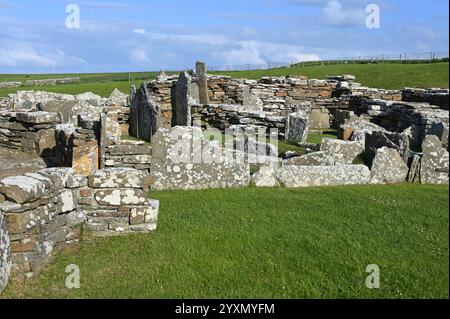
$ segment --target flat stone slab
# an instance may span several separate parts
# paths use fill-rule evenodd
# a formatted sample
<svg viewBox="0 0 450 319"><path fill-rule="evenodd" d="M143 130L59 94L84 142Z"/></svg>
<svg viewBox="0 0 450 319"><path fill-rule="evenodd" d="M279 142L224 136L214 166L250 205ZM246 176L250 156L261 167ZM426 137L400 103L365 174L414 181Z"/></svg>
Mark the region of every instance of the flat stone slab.
<svg viewBox="0 0 450 319"><path fill-rule="evenodd" d="M0 181L0 193L15 202L20 204L29 202L33 201L37 199L44 194L45 188L45 184L42 182L34 178L25 176L12 176L4 179Z"/></svg>
<svg viewBox="0 0 450 319"><path fill-rule="evenodd" d="M61 119L59 114L57 113L41 111L36 111L38 112L20 112L16 113L16 115L17 121L25 123L36 124L58 123L60 123Z"/></svg>
<svg viewBox="0 0 450 319"><path fill-rule="evenodd" d="M131 168L109 168L98 171L89 177L89 187L94 188L143 188L144 179L149 176L142 171Z"/></svg>
<svg viewBox="0 0 450 319"><path fill-rule="evenodd" d="M279 169L277 175L278 180L287 188L295 188L317 186L348 185L368 184L370 178L370 171L366 165L350 165L328 166L291 166L285 166Z"/></svg>
<svg viewBox="0 0 450 319"><path fill-rule="evenodd" d="M122 145L113 145L109 147L109 151L112 156L119 155L151 155L152 151L152 149L150 146L144 145L124 144L120 144Z"/></svg>
<svg viewBox="0 0 450 319"><path fill-rule="evenodd" d="M97 190L95 193L95 199L99 205L112 206L135 205L148 205L149 201L146 195L143 190L139 189L105 189L101 190Z"/></svg>

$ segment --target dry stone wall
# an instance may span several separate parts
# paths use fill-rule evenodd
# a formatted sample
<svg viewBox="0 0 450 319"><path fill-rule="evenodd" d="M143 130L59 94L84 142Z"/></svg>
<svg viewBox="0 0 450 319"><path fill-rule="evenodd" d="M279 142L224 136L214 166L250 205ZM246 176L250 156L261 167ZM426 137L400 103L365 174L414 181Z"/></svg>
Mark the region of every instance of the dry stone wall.
<svg viewBox="0 0 450 319"><path fill-rule="evenodd" d="M0 204L0 213L3 230L5 221L7 233L2 231L0 238L1 264L0 279L5 277L8 260L4 258L8 240L4 234L9 234L13 275L29 277L39 272L42 266L61 245L79 240L79 226L85 223L85 228L100 236L137 231L150 231L156 229L159 205L158 201L148 199L146 192L152 180L144 172L128 168L119 168L100 170L88 177L74 174L71 168L48 168L20 176L9 177L0 181L0 193L6 200Z"/></svg>

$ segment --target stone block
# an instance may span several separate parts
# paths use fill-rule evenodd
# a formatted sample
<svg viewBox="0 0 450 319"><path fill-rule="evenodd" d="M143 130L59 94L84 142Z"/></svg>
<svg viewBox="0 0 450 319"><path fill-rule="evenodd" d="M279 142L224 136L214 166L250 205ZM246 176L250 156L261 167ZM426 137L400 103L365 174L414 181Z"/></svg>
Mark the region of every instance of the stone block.
<svg viewBox="0 0 450 319"><path fill-rule="evenodd" d="M148 199L146 195L143 190L139 189L104 189L100 190L96 190L94 193L94 197L98 204L108 206L119 206L140 205L144 205L148 204Z"/></svg>
<svg viewBox="0 0 450 319"><path fill-rule="evenodd" d="M51 112L38 111L36 112L17 112L16 115L17 121L30 124L35 124L56 123L60 123L61 119L59 114Z"/></svg>
<svg viewBox="0 0 450 319"><path fill-rule="evenodd" d="M132 168L109 168L98 171L89 177L89 186L92 188L143 188L145 179L148 175L143 172Z"/></svg>
<svg viewBox="0 0 450 319"><path fill-rule="evenodd" d="M44 194L45 188L44 183L36 179L30 177L24 176L15 176L11 177L8 177L0 181L0 191L5 197L14 201L15 202L20 204L33 201L37 199Z"/></svg>
<svg viewBox="0 0 450 319"><path fill-rule="evenodd" d="M400 156L397 150L385 147L381 147L383 148L378 149L374 158L371 171L371 177L370 184L385 184L400 183L405 182L408 174L408 167Z"/></svg>

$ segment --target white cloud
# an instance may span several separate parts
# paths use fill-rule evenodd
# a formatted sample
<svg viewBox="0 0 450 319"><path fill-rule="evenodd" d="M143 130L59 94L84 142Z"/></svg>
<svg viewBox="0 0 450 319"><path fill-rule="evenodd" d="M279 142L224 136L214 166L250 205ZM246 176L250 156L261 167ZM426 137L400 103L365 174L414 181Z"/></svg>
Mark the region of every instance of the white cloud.
<svg viewBox="0 0 450 319"><path fill-rule="evenodd" d="M214 53L213 56L224 61L224 66L238 66L247 64L258 65L273 63L285 63L307 61L315 61L320 60L320 56L318 54L310 53L305 53L303 48L297 46L274 43L251 41L243 41L239 43L241 47L236 49L232 49L227 51Z"/></svg>
<svg viewBox="0 0 450 319"><path fill-rule="evenodd" d="M135 48L131 50L130 55L130 59L134 62L138 62L151 63L151 61L145 48L138 47L140 48Z"/></svg>
<svg viewBox="0 0 450 319"><path fill-rule="evenodd" d="M328 23L334 26L354 26L358 25L363 26L365 19L365 11L361 8L354 8L344 9L343 5L337 0L329 0L323 9L323 13Z"/></svg>
<svg viewBox="0 0 450 319"><path fill-rule="evenodd" d="M87 62L83 59L75 56L66 55L62 50L57 50L53 52L44 55L44 54L38 52L32 48L20 48L4 49L0 48L0 56L2 57L0 60L0 66L13 67L44 67L68 65L79 64Z"/></svg>
<svg viewBox="0 0 450 319"><path fill-rule="evenodd" d="M141 34L145 34L146 32L146 30L145 29L137 28L139 29L135 29L134 28L133 33Z"/></svg>

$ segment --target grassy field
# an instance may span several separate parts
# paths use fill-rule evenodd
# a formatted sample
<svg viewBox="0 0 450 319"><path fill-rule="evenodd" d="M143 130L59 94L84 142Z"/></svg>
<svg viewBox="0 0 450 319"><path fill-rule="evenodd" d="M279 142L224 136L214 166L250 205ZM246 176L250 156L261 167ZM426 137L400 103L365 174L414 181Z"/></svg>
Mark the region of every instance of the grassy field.
<svg viewBox="0 0 450 319"><path fill-rule="evenodd" d="M160 218L157 231L153 233L84 241L60 254L48 265L40 276L22 285L10 285L3 297L98 298L313 298L449 298L449 243L448 186L404 185L313 188L292 190L282 188L270 189L240 189L150 193L151 197L161 200ZM365 287L365 267L370 264L378 264L381 270L381 289L370 290ZM70 264L79 265L81 272L81 289L71 290L65 288L65 267Z"/></svg>
<svg viewBox="0 0 450 319"><path fill-rule="evenodd" d="M303 67L299 65L291 68L280 68L264 70L222 72L212 72L216 74L223 74L236 77L257 79L264 76L306 75L310 78L322 79L329 75L348 74L355 74L358 81L367 86L372 87L392 89L400 89L406 87L421 87L425 88L434 87L449 88L449 66L447 61L442 63L412 64L393 63L389 64L349 64L310 66ZM78 94L88 91L108 97L115 87L128 94L131 84L139 85L144 81L155 79L157 72L135 72L133 73L70 74L18 75L0 74L0 82L13 81L24 81L34 79L43 79L80 76L81 81L77 84L70 84L54 86L26 87L21 87L20 90L42 90L60 93ZM0 96L5 96L18 90L16 89L0 89Z"/></svg>

